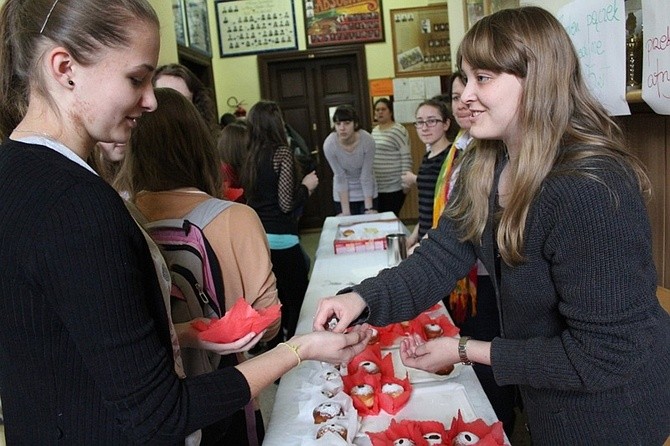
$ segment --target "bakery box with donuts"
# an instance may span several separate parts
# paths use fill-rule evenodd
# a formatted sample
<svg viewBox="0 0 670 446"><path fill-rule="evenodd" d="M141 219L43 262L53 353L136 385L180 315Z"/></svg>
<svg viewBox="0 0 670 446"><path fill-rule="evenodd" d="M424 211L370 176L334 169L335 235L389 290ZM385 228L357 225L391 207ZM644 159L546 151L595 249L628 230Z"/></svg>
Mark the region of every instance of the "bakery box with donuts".
<svg viewBox="0 0 670 446"><path fill-rule="evenodd" d="M336 236L334 240L334 250L335 254L362 252L381 250L385 250L387 247L386 236L390 234L404 233L404 227L399 219L379 219L378 220L364 221L342 224L338 225Z"/></svg>

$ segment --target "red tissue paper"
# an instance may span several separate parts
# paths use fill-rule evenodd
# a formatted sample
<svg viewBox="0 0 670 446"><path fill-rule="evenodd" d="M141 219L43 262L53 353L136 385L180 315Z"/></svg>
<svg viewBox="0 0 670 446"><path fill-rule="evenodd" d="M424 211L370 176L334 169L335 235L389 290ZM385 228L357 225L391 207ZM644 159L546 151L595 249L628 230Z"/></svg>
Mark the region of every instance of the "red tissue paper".
<svg viewBox="0 0 670 446"><path fill-rule="evenodd" d="M448 434L443 425L439 421L391 420L391 424L385 431L379 432L366 432L373 446L386 446L399 444L399 440L403 439L408 440L405 444L413 444L408 442L411 441L417 446L426 446L434 444L451 445L451 443L447 443ZM431 439L430 443L427 438Z"/></svg>
<svg viewBox="0 0 670 446"><path fill-rule="evenodd" d="M412 387L407 377L403 380L397 379L394 374L393 360L391 354L386 354L382 359L382 353L379 344L369 346L362 352L353 358L348 367L348 374L342 377L345 388L345 392L352 396L354 406L361 416L372 415L378 415L381 408L390 414L395 414L406 405L411 395ZM368 399L356 397L355 391L353 395L351 389L361 385L370 385L371 394ZM400 394L392 396L383 392L384 384L398 384L394 387L402 390ZM375 365L374 370L369 369L371 365Z"/></svg>
<svg viewBox="0 0 670 446"><path fill-rule="evenodd" d="M419 335L424 340L429 340L425 329L427 325L432 324L438 325L443 330L440 336L449 337L454 337L459 333L460 329L453 324L446 315L441 315L436 318L429 317L426 313L423 313L410 322L410 331Z"/></svg>
<svg viewBox="0 0 670 446"><path fill-rule="evenodd" d="M192 323L193 327L200 332L198 336L201 340L216 343L231 343L241 338L250 332L259 333L264 330L280 317L281 313L281 304L277 304L263 309L256 310L252 308L244 298L239 298L230 310L229 309L221 319L212 319L209 324L203 321L196 321Z"/></svg>
<svg viewBox="0 0 670 446"><path fill-rule="evenodd" d="M476 445L483 446L497 446L504 445L504 432L502 422L498 421L489 426L482 419L477 419L471 422L465 422L459 409L457 417L453 418L448 434L448 444L452 444L454 440L461 432L466 432L474 434L480 438Z"/></svg>
<svg viewBox="0 0 670 446"><path fill-rule="evenodd" d="M353 375L359 372L369 373L371 374L380 373L385 376L393 376L394 374L393 361L391 355L386 355L382 359L381 349L379 344L374 344L367 347L350 361L348 365L348 374Z"/></svg>

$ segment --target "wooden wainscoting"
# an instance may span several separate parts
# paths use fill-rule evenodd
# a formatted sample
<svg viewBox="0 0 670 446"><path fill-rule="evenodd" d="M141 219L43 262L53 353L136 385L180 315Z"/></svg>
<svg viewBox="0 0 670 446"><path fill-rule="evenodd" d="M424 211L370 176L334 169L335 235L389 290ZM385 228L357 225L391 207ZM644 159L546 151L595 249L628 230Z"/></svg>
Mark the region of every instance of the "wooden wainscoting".
<svg viewBox="0 0 670 446"><path fill-rule="evenodd" d="M649 107L642 103L631 103L632 115L619 118L632 150L641 160L645 164L652 183L652 197L647 206L652 228L654 262L657 268L657 284L670 289L670 131L670 116L659 115L654 113Z"/></svg>

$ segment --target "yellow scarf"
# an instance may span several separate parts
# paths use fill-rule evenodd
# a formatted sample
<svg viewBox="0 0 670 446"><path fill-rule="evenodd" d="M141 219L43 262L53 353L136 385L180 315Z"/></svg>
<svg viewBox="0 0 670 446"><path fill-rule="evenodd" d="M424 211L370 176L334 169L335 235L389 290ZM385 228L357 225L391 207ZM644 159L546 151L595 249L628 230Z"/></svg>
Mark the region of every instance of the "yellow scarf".
<svg viewBox="0 0 670 446"><path fill-rule="evenodd" d="M476 290L477 276L477 268L475 264L468 275L457 282L454 289L451 293L449 299L449 308L451 315L455 322L460 323L464 322L467 316L469 306L472 317L476 315L476 304L477 294ZM433 229L437 226L439 219L447 205L450 193L451 180L454 168L454 164L459 151L456 144L452 144L441 168L435 187L435 191L433 209ZM461 129L456 138L456 142L461 137L464 131Z"/></svg>

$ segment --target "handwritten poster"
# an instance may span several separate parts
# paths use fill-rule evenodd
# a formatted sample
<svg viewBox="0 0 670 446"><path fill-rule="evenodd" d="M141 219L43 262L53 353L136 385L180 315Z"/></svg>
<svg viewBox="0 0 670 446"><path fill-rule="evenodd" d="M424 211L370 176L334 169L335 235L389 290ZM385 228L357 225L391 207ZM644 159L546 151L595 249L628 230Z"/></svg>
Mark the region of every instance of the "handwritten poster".
<svg viewBox="0 0 670 446"><path fill-rule="evenodd" d="M601 103L611 115L629 115L630 111L625 98L626 89L625 40L625 23L626 17L624 5L624 0L575 0L558 11L557 17L563 25L571 38L579 57L583 76L592 93Z"/></svg>
<svg viewBox="0 0 670 446"><path fill-rule="evenodd" d="M670 115L670 3L666 0L642 0L642 15L644 23L643 36L643 64L642 87L642 98L656 113Z"/></svg>

